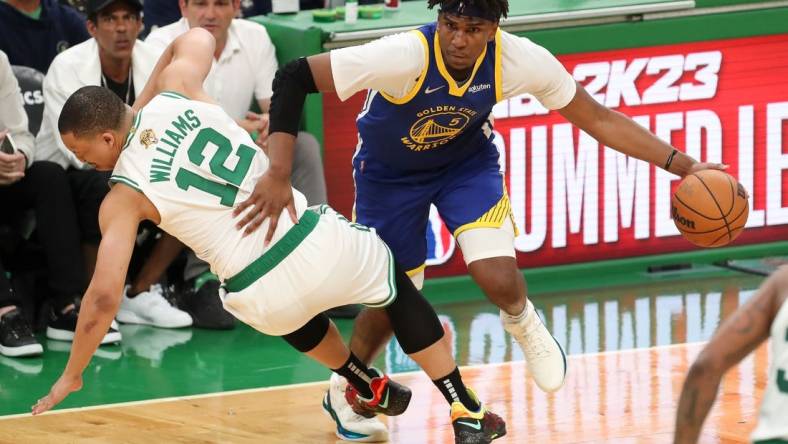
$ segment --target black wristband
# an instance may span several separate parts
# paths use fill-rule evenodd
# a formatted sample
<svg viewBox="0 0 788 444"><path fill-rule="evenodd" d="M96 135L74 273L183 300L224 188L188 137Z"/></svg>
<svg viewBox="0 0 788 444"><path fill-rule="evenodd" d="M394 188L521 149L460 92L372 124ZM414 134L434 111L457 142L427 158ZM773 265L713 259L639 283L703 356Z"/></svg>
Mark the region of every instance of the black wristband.
<svg viewBox="0 0 788 444"><path fill-rule="evenodd" d="M665 165L664 168L667 171L669 171L669 168L674 158L678 151L679 150L673 149L667 160Z"/></svg>
<svg viewBox="0 0 788 444"><path fill-rule="evenodd" d="M297 137L306 94L318 92L309 64L305 58L299 58L288 63L278 70L273 82L273 93L270 108L270 123L269 132L285 132Z"/></svg>

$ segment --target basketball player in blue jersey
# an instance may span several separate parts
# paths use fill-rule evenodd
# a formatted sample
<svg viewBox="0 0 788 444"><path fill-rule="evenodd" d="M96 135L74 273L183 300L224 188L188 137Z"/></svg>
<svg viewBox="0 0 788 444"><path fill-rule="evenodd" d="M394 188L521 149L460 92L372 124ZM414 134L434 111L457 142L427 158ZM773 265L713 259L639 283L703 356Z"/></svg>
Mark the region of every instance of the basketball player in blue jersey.
<svg viewBox="0 0 788 444"><path fill-rule="evenodd" d="M721 165L700 163L678 151L626 117L597 103L548 51L530 41L499 30L499 19L508 13L508 0L428 0L429 7L440 7L437 21L410 32L386 37L361 46L341 49L291 62L281 68L275 79L269 145L271 169L262 177L253 195L235 209L239 213L253 207L238 225L249 234L270 216L268 232L272 233L282 208L294 205L288 178L291 170L293 137L297 132L306 93L336 92L343 101L359 91L369 90L366 101L357 121L360 142L353 161L356 190L355 221L375 228L418 287L422 286L426 251L425 232L432 203L457 239L471 276L500 311L502 323L522 348L530 374L541 389L551 393L563 385L567 365L563 351L543 324L526 295L526 285L515 260L514 239L516 233L496 147L493 142L491 111L496 102L527 93L606 145L681 176L705 168L725 168ZM358 441L377 441L387 438L384 424L355 416L342 405L343 380L335 377L323 404L337 422L338 431L353 431L346 438ZM368 309L358 317L350 347L364 362L372 362L392 333L382 312Z"/></svg>

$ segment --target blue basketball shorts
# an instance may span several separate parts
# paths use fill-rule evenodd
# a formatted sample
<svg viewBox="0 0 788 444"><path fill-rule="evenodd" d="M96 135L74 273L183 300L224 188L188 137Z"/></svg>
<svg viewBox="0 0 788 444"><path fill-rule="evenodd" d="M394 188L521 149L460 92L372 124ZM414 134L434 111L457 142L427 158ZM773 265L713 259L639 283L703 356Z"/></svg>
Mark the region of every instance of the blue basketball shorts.
<svg viewBox="0 0 788 444"><path fill-rule="evenodd" d="M510 204L497 156L473 156L432 178L411 183L378 181L356 168L354 174L356 190L354 216L356 222L376 229L377 233L390 248L396 261L412 276L423 271L427 253L426 233L431 203L436 206L441 217L455 238L465 230L484 227L499 228L508 218L513 222Z"/></svg>

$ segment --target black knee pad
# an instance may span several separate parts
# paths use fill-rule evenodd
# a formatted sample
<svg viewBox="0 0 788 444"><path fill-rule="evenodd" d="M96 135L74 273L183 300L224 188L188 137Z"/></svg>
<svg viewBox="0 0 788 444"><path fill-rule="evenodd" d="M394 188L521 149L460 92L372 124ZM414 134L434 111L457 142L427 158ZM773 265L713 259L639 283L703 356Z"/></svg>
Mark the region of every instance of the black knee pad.
<svg viewBox="0 0 788 444"><path fill-rule="evenodd" d="M397 297L394 302L388 305L385 309L389 316L392 328L402 349L408 354L416 353L434 344L443 337L444 332L436 313L430 304L418 290L402 268L397 264L395 265L397 292Z"/></svg>
<svg viewBox="0 0 788 444"><path fill-rule="evenodd" d="M330 322L329 318L325 315L321 313L313 318L303 326L297 330L281 337L289 344L302 353L308 352L315 348L324 338L329 328Z"/></svg>

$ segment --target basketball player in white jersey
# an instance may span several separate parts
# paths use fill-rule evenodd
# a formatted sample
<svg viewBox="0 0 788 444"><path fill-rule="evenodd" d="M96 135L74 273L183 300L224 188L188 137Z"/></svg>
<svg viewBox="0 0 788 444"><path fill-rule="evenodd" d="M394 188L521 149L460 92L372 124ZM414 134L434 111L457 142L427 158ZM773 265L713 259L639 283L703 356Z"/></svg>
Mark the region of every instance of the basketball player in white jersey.
<svg viewBox="0 0 788 444"><path fill-rule="evenodd" d="M788 443L788 266L782 266L775 271L760 287L754 296L723 323L693 364L690 369L681 394L677 413L675 443L688 444L698 442L702 426L716 397L721 380L726 371L739 362L766 340L771 338L771 363L768 373L768 380L760 411L758 425L750 437L754 443Z"/></svg>
<svg viewBox="0 0 788 444"><path fill-rule="evenodd" d="M72 350L63 375L33 409L35 415L50 409L71 392L82 388L82 374L119 308L127 268L140 221L149 219L190 247L224 281L223 306L242 321L264 333L283 337L289 344L348 379L350 386L345 396L355 412L365 416L402 414L409 402L412 393L374 368L369 368L347 349L333 323L321 312L337 306L357 303L386 308L402 349L423 367L450 405L456 443L486 443L505 434L504 420L484 408L470 389L465 388L435 312L398 265L374 230L352 223L326 206L307 210L304 196L294 189L295 212L281 218L270 243L265 241L266 228L248 236L235 229L234 204L247 198L269 166L268 158L256 148L253 140L201 88L210 69L215 42L210 33L198 27L176 39L163 54L133 109L126 106L110 91L99 87L84 87L73 94L65 104L58 125L65 144L82 160L101 170L112 170L112 189L102 204L99 217L103 234L95 273L84 298Z"/></svg>

